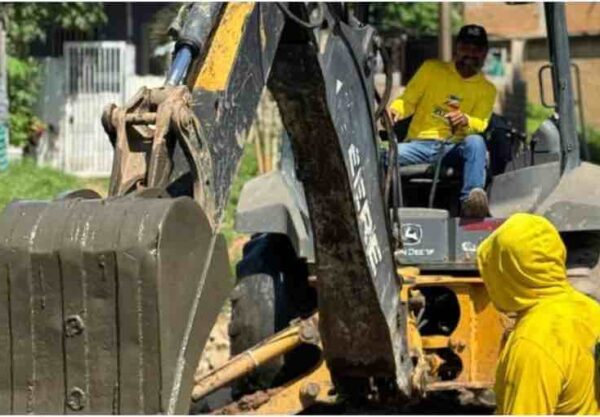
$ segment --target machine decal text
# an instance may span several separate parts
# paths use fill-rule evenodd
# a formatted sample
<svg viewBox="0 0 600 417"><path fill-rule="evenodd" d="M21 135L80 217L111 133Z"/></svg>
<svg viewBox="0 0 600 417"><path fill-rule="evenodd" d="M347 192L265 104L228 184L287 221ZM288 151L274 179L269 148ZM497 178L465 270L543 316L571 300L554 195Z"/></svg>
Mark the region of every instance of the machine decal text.
<svg viewBox="0 0 600 417"><path fill-rule="evenodd" d="M358 148L352 143L348 150L354 200L355 207L358 213L359 227L361 237L365 246L366 255L370 270L374 277L376 274L378 265L382 260L382 256L373 221L370 204L367 198L363 172L361 165L361 160Z"/></svg>

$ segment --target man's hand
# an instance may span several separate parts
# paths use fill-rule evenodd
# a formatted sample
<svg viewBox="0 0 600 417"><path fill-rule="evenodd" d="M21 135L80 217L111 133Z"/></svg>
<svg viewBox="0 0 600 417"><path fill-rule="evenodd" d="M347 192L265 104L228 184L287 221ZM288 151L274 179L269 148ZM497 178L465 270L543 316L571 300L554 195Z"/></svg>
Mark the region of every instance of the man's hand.
<svg viewBox="0 0 600 417"><path fill-rule="evenodd" d="M459 128L468 126L468 117L463 113L459 110L455 110L446 114L446 116L445 116L453 130Z"/></svg>
<svg viewBox="0 0 600 417"><path fill-rule="evenodd" d="M393 124L399 121L400 120L400 116L398 112L391 108L389 108L389 114Z"/></svg>

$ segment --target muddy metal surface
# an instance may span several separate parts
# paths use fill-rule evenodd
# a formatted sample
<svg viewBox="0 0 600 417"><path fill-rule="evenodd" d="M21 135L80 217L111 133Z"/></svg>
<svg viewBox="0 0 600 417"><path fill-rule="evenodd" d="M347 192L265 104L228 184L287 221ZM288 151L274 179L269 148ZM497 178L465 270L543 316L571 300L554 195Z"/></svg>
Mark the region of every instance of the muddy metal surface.
<svg viewBox="0 0 600 417"><path fill-rule="evenodd" d="M450 414L473 415L492 414L494 410L493 405L493 395L489 391L471 392L467 391L461 392L446 392L432 393L425 399L418 403L407 405L385 405L353 404L345 403L333 405L314 405L301 414L312 415L318 414L325 415L345 414L352 415L364 414L381 415L404 414L428 414L437 415ZM230 307L226 304L218 317L211 332L196 372L196 378L221 365L229 359L229 344L228 327L231 315ZM233 404L229 388L225 388L218 391L199 402L191 405L190 414L237 414L247 412L251 409L253 404L268 402L270 393L274 393L278 390L263 391L250 395Z"/></svg>
<svg viewBox="0 0 600 417"><path fill-rule="evenodd" d="M378 406L341 404L333 406L314 406L302 413L307 415L316 414L323 414L327 415L336 414L361 415L365 414L380 415L422 414L437 415L446 415L450 414L463 415L478 415L493 414L494 407L481 404L472 404L470 396L463 396L459 393L438 393L422 401L421 403L403 406L397 405L388 405Z"/></svg>

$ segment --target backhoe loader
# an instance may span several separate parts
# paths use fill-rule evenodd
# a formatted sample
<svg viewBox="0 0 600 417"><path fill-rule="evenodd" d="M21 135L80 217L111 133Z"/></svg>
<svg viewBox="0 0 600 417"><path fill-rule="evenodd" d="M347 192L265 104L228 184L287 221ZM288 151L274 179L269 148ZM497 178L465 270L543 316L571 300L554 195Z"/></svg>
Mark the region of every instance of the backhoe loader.
<svg viewBox="0 0 600 417"><path fill-rule="evenodd" d="M500 217L469 221L451 216L451 209L410 206L412 180L424 178L432 189L449 178L402 172L397 163L397 136L386 111L391 79L381 97L374 88L373 78L378 54L387 56L376 30L358 20L347 5L316 3L197 3L184 6L170 29L176 40L172 64L163 88L143 88L123 106L108 105L100 118L115 152L108 197L103 199L89 189L67 193L51 201L14 201L0 216L0 411L4 413L187 413L192 399L197 402L224 386L234 384L234 402L214 412L295 413L320 404L351 403L406 405L434 392L460 389L478 392L492 386L496 358L510 322L492 307L473 263L473 248L512 211L533 211L545 215L564 233L573 266L595 267L599 248L591 245L600 227L598 190L592 183L600 168L582 162L573 119L568 47L563 4L546 4L556 117L539 134L531 165L495 176L490 183L492 213ZM239 230L254 234L237 269L237 287L232 294L233 317L230 331L235 356L223 366L194 381L193 374L216 317L232 289L226 243L219 229L249 129L263 88L268 88L277 102L288 139L282 169L246 184L236 216ZM390 145L382 151L380 126Z"/></svg>

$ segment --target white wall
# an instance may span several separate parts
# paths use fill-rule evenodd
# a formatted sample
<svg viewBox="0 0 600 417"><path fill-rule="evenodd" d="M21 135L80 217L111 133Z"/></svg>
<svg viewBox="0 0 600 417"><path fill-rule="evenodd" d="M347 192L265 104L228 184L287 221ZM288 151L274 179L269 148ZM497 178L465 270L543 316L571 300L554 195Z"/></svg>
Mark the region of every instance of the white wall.
<svg viewBox="0 0 600 417"><path fill-rule="evenodd" d="M121 106L143 86L151 88L164 84L164 77L150 76L140 76L135 74L135 47L127 44L123 72L125 83L123 92L113 92L81 93L69 96L66 92L67 72L65 58L45 58L42 62L42 74L41 93L35 109L39 118L50 127L40 142L38 149L38 163L51 166L81 176L109 176L112 163L112 148L100 122L103 108L111 102Z"/></svg>

